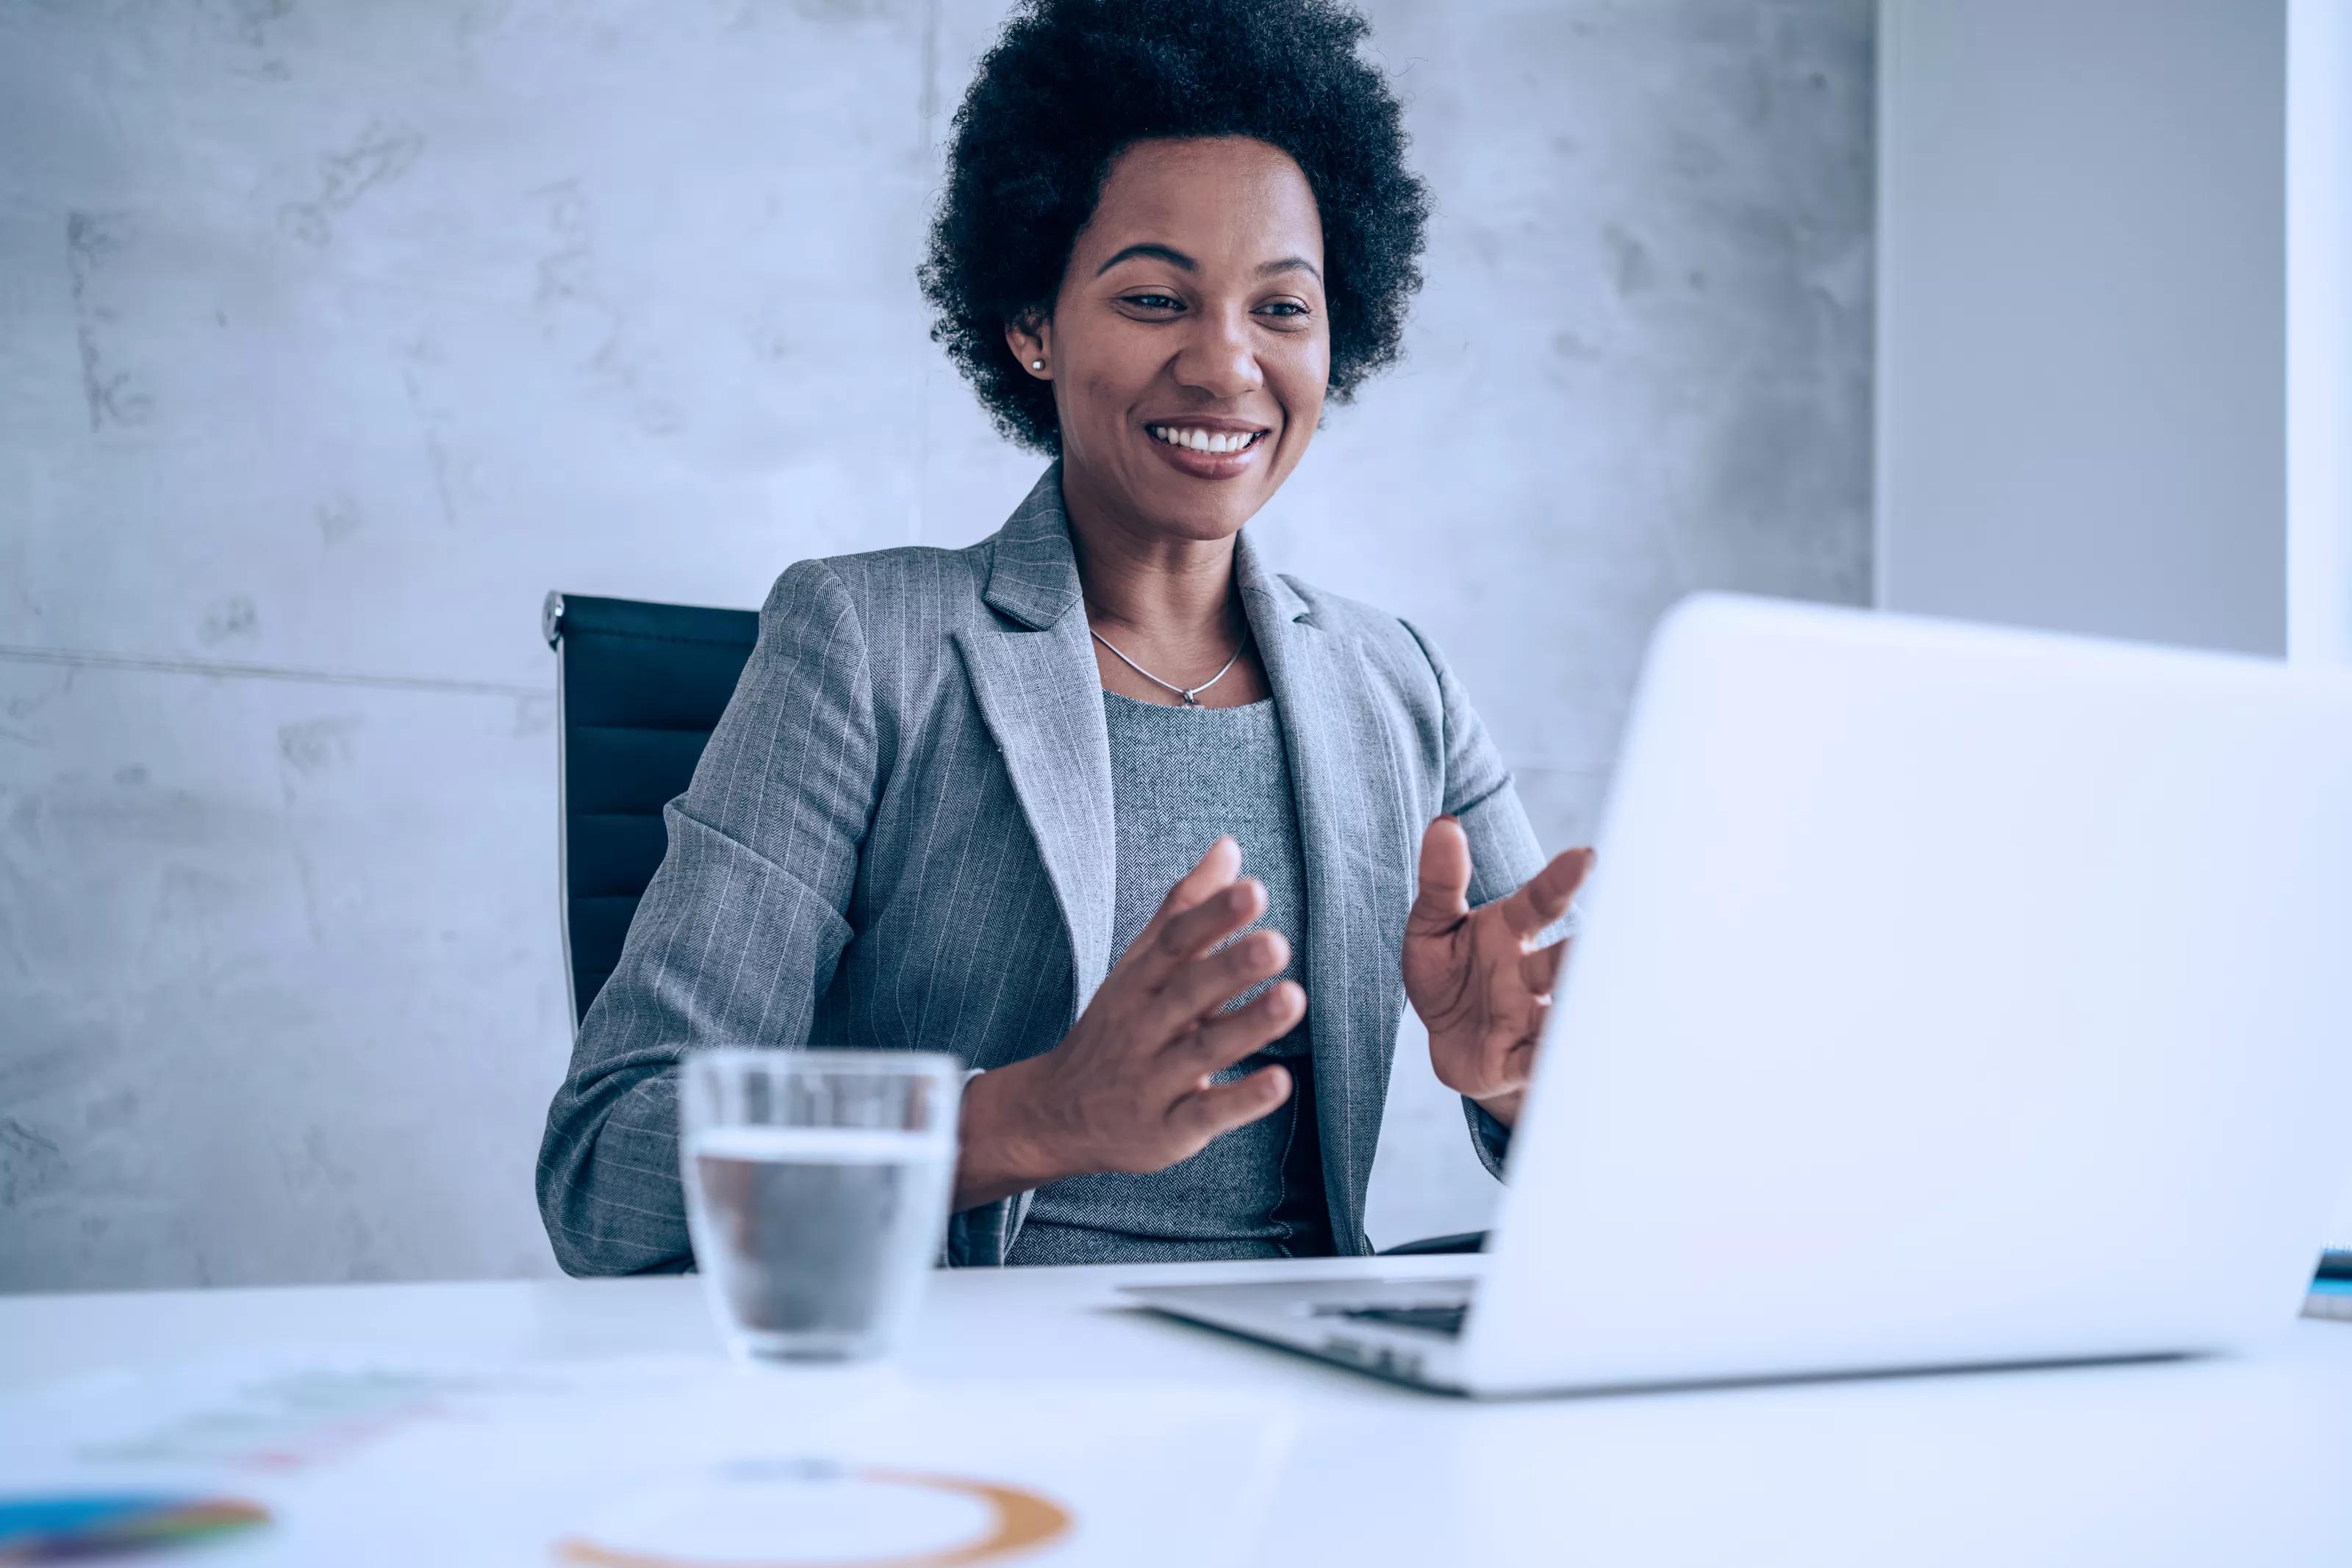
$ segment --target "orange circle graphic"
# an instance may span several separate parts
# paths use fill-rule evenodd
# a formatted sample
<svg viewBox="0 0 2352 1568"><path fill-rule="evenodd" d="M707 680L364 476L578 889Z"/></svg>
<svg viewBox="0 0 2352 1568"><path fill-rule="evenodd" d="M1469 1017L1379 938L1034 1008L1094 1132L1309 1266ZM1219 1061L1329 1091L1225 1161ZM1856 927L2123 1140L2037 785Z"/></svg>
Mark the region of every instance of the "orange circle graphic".
<svg viewBox="0 0 2352 1568"><path fill-rule="evenodd" d="M993 1516L989 1528L972 1540L940 1550L882 1557L850 1559L686 1559L620 1550L576 1537L557 1543L559 1560L606 1568L956 1568L999 1560L1055 1540L1068 1531L1074 1520L1069 1511L1043 1495L1020 1488L965 1477L863 1468L846 1472L846 1479L877 1484L917 1488L974 1499L990 1506Z"/></svg>

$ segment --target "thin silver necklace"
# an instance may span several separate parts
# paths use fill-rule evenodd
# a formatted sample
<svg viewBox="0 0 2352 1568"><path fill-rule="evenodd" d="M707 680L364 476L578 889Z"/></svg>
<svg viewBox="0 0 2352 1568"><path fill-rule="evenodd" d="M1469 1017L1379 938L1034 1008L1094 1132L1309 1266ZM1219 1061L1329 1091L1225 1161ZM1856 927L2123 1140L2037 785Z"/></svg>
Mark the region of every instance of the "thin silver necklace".
<svg viewBox="0 0 2352 1568"><path fill-rule="evenodd" d="M1089 625L1090 633L1125 664L1148 680L1179 695L1183 706L1200 706L1199 695L1213 686L1233 668L1248 644L1248 637L1245 630L1231 658L1217 673L1201 685L1188 689L1163 679L1139 664Z"/></svg>

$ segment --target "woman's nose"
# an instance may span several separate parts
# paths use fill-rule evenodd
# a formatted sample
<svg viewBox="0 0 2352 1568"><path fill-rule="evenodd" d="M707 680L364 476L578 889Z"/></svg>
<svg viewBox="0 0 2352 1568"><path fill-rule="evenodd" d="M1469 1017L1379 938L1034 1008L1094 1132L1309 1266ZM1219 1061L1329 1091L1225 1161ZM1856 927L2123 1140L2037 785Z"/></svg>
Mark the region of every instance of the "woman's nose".
<svg viewBox="0 0 2352 1568"><path fill-rule="evenodd" d="M1172 366L1177 382L1221 399L1231 399L1264 386L1264 376L1248 333L1245 313L1202 310L1194 316L1192 331Z"/></svg>

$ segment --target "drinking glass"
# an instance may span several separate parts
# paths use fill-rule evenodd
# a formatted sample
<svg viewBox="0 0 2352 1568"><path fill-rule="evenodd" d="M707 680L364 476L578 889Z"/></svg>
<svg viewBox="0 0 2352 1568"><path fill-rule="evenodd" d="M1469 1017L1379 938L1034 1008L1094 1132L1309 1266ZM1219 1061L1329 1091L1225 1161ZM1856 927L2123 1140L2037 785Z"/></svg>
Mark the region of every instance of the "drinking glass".
<svg viewBox="0 0 2352 1568"><path fill-rule="evenodd" d="M691 1051L679 1065L680 1155L692 1247L721 1334L739 1358L847 1361L884 1356L901 1339L941 1244L954 1167L962 1070L957 1058L946 1053L724 1048Z"/></svg>

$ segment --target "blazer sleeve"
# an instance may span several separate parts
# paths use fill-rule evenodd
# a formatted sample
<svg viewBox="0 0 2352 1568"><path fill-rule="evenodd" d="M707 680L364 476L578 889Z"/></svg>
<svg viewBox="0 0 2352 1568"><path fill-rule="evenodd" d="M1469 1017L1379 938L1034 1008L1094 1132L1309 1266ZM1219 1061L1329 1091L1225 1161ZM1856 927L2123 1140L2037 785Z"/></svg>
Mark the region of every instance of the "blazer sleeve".
<svg viewBox="0 0 2352 1568"><path fill-rule="evenodd" d="M1469 841L1474 869L1468 901L1474 908L1511 894L1543 868L1545 858L1506 764L1462 685L1432 640L1407 623L1436 675L1441 705L1445 773L1440 810L1460 821ZM1487 1170L1498 1179L1503 1176L1510 1130L1465 1096L1463 1103L1474 1149ZM1574 911L1562 924L1572 929Z"/></svg>
<svg viewBox="0 0 2352 1568"><path fill-rule="evenodd" d="M691 1263L679 1167L676 1064L685 1050L727 1043L802 1048L852 931L845 915L878 782L877 725L864 635L853 600L827 563L803 560L781 576L762 609L755 650L684 794L665 808L667 851L635 915L615 968L581 1023L567 1075L551 1104L536 1176L540 1207L558 1262L574 1275L683 1270Z"/></svg>

